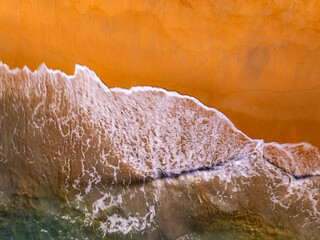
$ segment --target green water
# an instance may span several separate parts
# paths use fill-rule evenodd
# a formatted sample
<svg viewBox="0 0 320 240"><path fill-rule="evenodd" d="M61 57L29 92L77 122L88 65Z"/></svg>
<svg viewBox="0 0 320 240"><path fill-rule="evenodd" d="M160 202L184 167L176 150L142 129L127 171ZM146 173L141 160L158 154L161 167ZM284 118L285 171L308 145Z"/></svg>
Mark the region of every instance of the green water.
<svg viewBox="0 0 320 240"><path fill-rule="evenodd" d="M98 220L90 222L86 221L85 214L66 203L57 199L32 199L19 197L10 206L2 206L0 212L0 239L34 240L65 239L86 239L90 240L99 239L108 239L112 240L121 239L158 239L160 240L173 239L166 236L166 232L162 229L155 227L141 231L133 231L127 234L119 233L106 233L102 231ZM289 234L282 231L275 232L271 234L258 216L251 217L252 221L241 220L247 216L240 216L235 213L234 215L227 214L218 214L208 219L197 219L190 224L183 226L190 229L189 233L178 238L179 240L196 239L207 240L212 239L216 240L229 239L295 239ZM174 228L180 224L172 222L170 224L170 231L174 231Z"/></svg>
<svg viewBox="0 0 320 240"><path fill-rule="evenodd" d="M102 237L96 225L89 226L83 223L82 214L62 203L57 200L46 201L42 201L31 199L19 199L10 207L2 207L0 213L0 239L17 239L21 240L42 239L101 239Z"/></svg>
<svg viewBox="0 0 320 240"><path fill-rule="evenodd" d="M21 197L12 202L14 203L9 206L2 206L0 209L0 239L13 240L49 240L53 239L78 240L86 239L90 240L99 239L115 240L128 239L142 239L146 237L148 239L166 239L159 235L160 238L156 238L153 234L142 232L135 232L124 234L120 232L116 233L105 233L100 227L99 221L88 222L84 213L72 207L68 203L55 199L33 199Z"/></svg>

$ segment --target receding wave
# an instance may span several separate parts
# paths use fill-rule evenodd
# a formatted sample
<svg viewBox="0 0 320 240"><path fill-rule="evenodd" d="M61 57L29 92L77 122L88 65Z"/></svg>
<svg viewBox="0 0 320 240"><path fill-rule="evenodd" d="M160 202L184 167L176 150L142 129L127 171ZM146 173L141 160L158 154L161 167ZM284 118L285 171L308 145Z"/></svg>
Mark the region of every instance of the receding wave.
<svg viewBox="0 0 320 240"><path fill-rule="evenodd" d="M77 65L74 75L70 76L42 65L34 73L27 68L10 70L8 66L0 63L0 197L2 206L17 208L17 203L27 198L28 206L32 208L30 200L54 198L66 203L74 209L60 215L61 219L72 218L74 212L83 215L83 226L96 226L102 237L118 236L152 239L192 239L231 238L236 236L240 239L316 239L320 232L320 160L318 148L306 143L289 144L265 143L261 140L253 140L240 131L219 111L205 106L193 98L153 87L136 87L129 89L109 88L101 82L94 72L85 67Z"/></svg>

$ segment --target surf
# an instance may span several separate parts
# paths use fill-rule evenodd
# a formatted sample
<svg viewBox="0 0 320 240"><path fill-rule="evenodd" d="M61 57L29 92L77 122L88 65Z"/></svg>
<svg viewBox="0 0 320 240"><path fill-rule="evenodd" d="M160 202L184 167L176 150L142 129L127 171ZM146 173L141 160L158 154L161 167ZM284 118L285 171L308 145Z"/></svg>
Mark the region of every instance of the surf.
<svg viewBox="0 0 320 240"><path fill-rule="evenodd" d="M205 106L195 98L153 87L134 87L130 89L108 88L93 71L84 66L76 65L74 75L67 75L60 71L48 69L43 63L34 73L26 67L22 69L10 69L5 63L0 63L0 181L1 203L12 206L17 196L35 199L56 198L81 211L86 223L99 222L99 228L104 236L115 232L132 235L146 231L151 235L165 232L169 239L196 235L208 229L222 228L228 219L240 225L238 230L249 234L250 230L243 230L243 223L261 221L257 236L270 236L279 232L285 236L307 234L311 236L319 233L319 180L320 160L318 148L306 143L289 144L267 143L260 139L252 139L236 128L224 114L213 108ZM171 232L166 222L167 217L176 224L177 233ZM192 224L203 230L199 233L186 226ZM169 212L177 205L182 210L174 215ZM284 223L283 227L274 226L275 221ZM180 221L185 218L187 208L189 220ZM200 211L205 205L209 212ZM263 231L267 226L272 230L268 232ZM274 212L269 217L268 211Z"/></svg>

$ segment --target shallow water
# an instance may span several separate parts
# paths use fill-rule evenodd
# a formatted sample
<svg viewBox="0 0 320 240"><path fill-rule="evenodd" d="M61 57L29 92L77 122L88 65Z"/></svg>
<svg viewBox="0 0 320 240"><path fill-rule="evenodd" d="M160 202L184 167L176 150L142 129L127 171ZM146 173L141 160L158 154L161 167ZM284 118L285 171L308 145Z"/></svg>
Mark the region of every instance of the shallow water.
<svg viewBox="0 0 320 240"><path fill-rule="evenodd" d="M125 186L111 187L101 198L81 200L64 201L56 198L39 199L19 196L10 204L1 208L1 236L5 239L318 239L320 228L319 178L297 180L263 159L249 159L233 162L213 170L193 173L169 179L161 179L150 182Z"/></svg>
<svg viewBox="0 0 320 240"><path fill-rule="evenodd" d="M94 72L79 65L74 76L68 76L61 72L48 69L43 65L35 73L26 68L11 70L2 63L0 69L0 132L0 236L4 239L319 239L320 233L320 159L318 149L308 143L290 144L265 143L261 140L251 139L235 128L226 116L214 109L205 106L194 98L156 88L139 87L128 90L122 89L110 89L101 82Z"/></svg>

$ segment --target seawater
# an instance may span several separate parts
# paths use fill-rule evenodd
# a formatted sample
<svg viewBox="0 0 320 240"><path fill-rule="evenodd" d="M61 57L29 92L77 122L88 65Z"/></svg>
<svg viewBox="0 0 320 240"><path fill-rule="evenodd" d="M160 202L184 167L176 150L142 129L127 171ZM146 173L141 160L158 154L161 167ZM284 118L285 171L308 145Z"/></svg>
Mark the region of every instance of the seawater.
<svg viewBox="0 0 320 240"><path fill-rule="evenodd" d="M318 191L319 183L318 179L294 179L291 175L284 176L282 171L270 163L264 164L265 160L259 159L248 160L244 159L208 171L198 172L168 179L159 179L151 182L111 188L107 191L103 197L85 205L81 205L77 200L70 202L53 197L49 198L32 198L24 196L15 197L10 205L2 206L0 216L0 236L5 239L317 239L319 232L319 214Z"/></svg>
<svg viewBox="0 0 320 240"><path fill-rule="evenodd" d="M69 76L59 71L50 70L43 65L33 73L28 68L11 70L1 62L0 70L0 238L7 239L308 239L320 239L320 176L320 159L318 149L308 143L288 144L267 143L250 138L234 127L227 117L215 109L207 107L194 98L156 88L146 87L137 87L129 90L116 88L109 90L90 69L78 65L74 76Z"/></svg>

